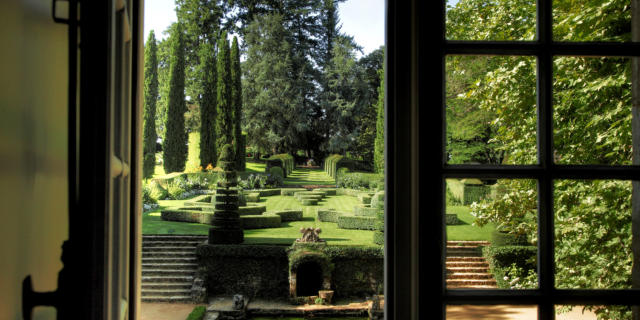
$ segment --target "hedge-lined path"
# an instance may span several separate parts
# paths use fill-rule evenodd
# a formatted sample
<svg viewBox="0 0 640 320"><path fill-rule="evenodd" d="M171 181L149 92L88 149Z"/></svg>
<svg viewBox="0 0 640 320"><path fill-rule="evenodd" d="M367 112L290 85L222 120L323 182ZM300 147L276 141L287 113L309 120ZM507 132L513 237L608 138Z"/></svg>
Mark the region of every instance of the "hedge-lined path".
<svg viewBox="0 0 640 320"><path fill-rule="evenodd" d="M446 269L447 273L446 282L447 288L476 288L480 289L493 288L497 288L495 277L489 271L489 266L485 258L481 255L480 246L486 246L490 244L485 241L448 241L446 249Z"/></svg>
<svg viewBox="0 0 640 320"><path fill-rule="evenodd" d="M207 236L185 235L143 235L142 242L142 283L141 287L142 295L141 302L191 302L190 292L197 267L195 249L197 245L206 241Z"/></svg>
<svg viewBox="0 0 640 320"><path fill-rule="evenodd" d="M295 186L312 185L333 186L334 188L336 184L335 180L328 175L321 169L314 169L308 168L296 167L293 172L292 172L285 178L284 183L286 186L290 186L295 185Z"/></svg>

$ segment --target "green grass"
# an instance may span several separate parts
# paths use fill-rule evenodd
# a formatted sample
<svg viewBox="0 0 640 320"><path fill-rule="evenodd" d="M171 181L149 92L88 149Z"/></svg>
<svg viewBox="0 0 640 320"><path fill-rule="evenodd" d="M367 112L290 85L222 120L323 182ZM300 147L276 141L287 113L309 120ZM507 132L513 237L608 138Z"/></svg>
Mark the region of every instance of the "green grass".
<svg viewBox="0 0 640 320"><path fill-rule="evenodd" d="M450 225L446 227L447 239L456 241L461 240L483 240L490 241L492 232L495 230L495 226L492 224L485 225L484 227L479 227L472 225L472 224L475 219L470 213L469 207L465 206L447 206L446 213L453 213L457 214L458 218L462 223L458 225Z"/></svg>
<svg viewBox="0 0 640 320"><path fill-rule="evenodd" d="M326 174L323 170L319 169L296 168L285 180L284 183L286 185L334 185L336 184L335 180Z"/></svg>
<svg viewBox="0 0 640 320"><path fill-rule="evenodd" d="M280 228L276 228L245 230L245 243L252 244L276 244L289 245L301 236L299 230L303 227L322 228L321 238L326 240L328 244L341 245L373 245L373 231L339 229L336 223L316 221L316 209L321 208L332 208L337 210L352 213L354 208L359 202L356 197L346 196L329 196L319 202L319 206L303 206L292 196L262 197L261 202L266 204L268 210L303 209L303 221L283 222ZM143 214L143 234L188 234L207 235L210 226L202 224L165 221L161 219L160 212L163 208L175 206L183 206L184 200L159 200L160 208L151 212Z"/></svg>
<svg viewBox="0 0 640 320"><path fill-rule="evenodd" d="M265 172L266 164L263 163L247 162L245 172L256 173L263 173Z"/></svg>

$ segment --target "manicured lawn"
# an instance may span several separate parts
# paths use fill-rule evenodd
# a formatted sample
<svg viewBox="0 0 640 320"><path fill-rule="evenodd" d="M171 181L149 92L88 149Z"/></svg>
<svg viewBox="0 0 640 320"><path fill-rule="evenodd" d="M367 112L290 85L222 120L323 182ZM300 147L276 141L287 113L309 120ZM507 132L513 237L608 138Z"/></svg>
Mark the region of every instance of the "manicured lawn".
<svg viewBox="0 0 640 320"><path fill-rule="evenodd" d="M265 171L266 164L262 163L246 162L246 167L245 172L258 173L264 173Z"/></svg>
<svg viewBox="0 0 640 320"><path fill-rule="evenodd" d="M285 179L284 184L287 185L335 185L336 184L335 180L326 174L322 169L317 169L297 168Z"/></svg>
<svg viewBox="0 0 640 320"><path fill-rule="evenodd" d="M446 227L447 236L447 240L482 240L491 241L491 233L495 230L495 226L493 224L489 224L483 227L479 227L472 225L472 224L475 219L469 212L469 207L463 206L447 206L446 213L455 213L462 222L462 224L456 225L450 225Z"/></svg>
<svg viewBox="0 0 640 320"><path fill-rule="evenodd" d="M285 222L278 228L257 229L245 230L245 243L254 244L278 244L289 245L301 236L299 230L303 227L322 228L321 238L325 239L329 244L342 245L373 245L373 231L359 230L339 229L336 223L316 221L316 209L321 208L333 208L339 211L353 213L353 207L359 203L357 198L349 196L329 196L319 202L319 206L302 206L293 196L262 197L261 202L266 204L268 210L303 209L303 221ZM160 211L163 207L182 206L185 200L162 200L158 202L161 207L153 212L143 214L143 234L190 234L207 235L210 226L195 223L172 222L161 220Z"/></svg>

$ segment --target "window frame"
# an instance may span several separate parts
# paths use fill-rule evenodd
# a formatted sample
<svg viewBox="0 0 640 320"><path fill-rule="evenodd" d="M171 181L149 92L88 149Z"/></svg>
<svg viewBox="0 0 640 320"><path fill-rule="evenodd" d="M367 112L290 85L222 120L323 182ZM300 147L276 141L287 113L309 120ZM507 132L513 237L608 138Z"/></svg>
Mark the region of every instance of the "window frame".
<svg viewBox="0 0 640 320"><path fill-rule="evenodd" d="M439 248L440 257L439 280L438 287L426 291L440 294L440 308L444 320L446 305L462 305L466 304L485 305L507 304L512 305L536 305L538 309L538 319L555 319L555 305L573 305L602 304L631 305L640 301L640 289L607 290L555 289L554 256L554 237L553 182L558 179L599 179L640 180L640 167L636 165L615 166L595 165L560 165L553 162L553 87L553 57L558 56L609 56L640 57L640 43L584 42L557 42L552 39L552 0L538 0L536 4L537 16L537 38L533 41L468 41L446 40L444 31L446 15L444 1L426 5L420 12L435 12L438 17L430 17L441 25L436 30L418 36L422 49L430 43L440 43L439 56L429 53L419 58L431 67L420 68L421 73L429 69L434 70L439 63L440 76L439 101L430 105L439 107L440 117L421 117L429 127L438 127L441 140L421 143L421 147L441 152L436 172L428 177L440 182L441 187L436 196L429 197L429 201L437 201L438 216L425 219L424 225L437 222L442 234L445 202L444 191L446 178L523 178L536 179L538 188L538 266L539 288L526 290L509 290L445 289L444 254L447 239L440 237ZM529 56L537 58L537 142L538 164L505 166L485 165L447 165L445 154L445 93L444 58L449 55L508 55ZM436 90L425 87L423 81L420 93L435 94ZM420 305L435 307L436 302L426 302ZM421 265L421 269L432 269L431 266ZM420 106L422 110L429 110L426 104Z"/></svg>

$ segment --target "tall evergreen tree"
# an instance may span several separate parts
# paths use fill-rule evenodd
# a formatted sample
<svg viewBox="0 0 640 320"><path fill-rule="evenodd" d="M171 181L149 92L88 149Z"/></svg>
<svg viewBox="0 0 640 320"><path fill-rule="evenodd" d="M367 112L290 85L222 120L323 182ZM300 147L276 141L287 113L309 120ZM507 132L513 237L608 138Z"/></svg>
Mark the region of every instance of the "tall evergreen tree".
<svg viewBox="0 0 640 320"><path fill-rule="evenodd" d="M380 81L380 85L378 89L378 99L376 107L377 111L376 132L375 142L374 149L375 147L374 156L374 170L380 173L384 173L385 164L384 153L384 131L385 127L384 122L384 102L385 98L384 91L384 70L380 68L379 73Z"/></svg>
<svg viewBox="0 0 640 320"><path fill-rule="evenodd" d="M170 81L169 79L170 91L168 97L166 128L165 139L163 148L164 156L164 168L166 173L184 171L187 157L187 135L185 131L185 122L184 113L186 112L185 93L185 66L184 43L182 27L179 23L172 33L171 38Z"/></svg>
<svg viewBox="0 0 640 320"><path fill-rule="evenodd" d="M240 54L237 37L234 36L231 48L230 66L232 87L233 120L233 139L235 148L236 164L236 170L240 171L244 171L244 165L246 153L244 149L244 143L241 142L242 136L242 90L240 58Z"/></svg>
<svg viewBox="0 0 640 320"><path fill-rule="evenodd" d="M227 34L225 31L218 41L217 72L217 113L216 124L217 149L220 150L226 144L232 144L233 136L233 115L232 86L230 66L230 59L229 44L227 38Z"/></svg>
<svg viewBox="0 0 640 320"><path fill-rule="evenodd" d="M210 164L214 167L217 159L216 130L217 108L217 82L216 57L215 48L212 43L205 43L201 48L200 56L201 62L201 71L202 75L200 111L201 120L200 131L200 162L202 167L206 167Z"/></svg>
<svg viewBox="0 0 640 320"><path fill-rule="evenodd" d="M157 134L155 126L156 106L158 95L158 69L157 46L154 31L151 29L146 44L144 54L145 61L144 66L144 113L143 136L143 178L149 178L153 175L155 167L155 158Z"/></svg>

